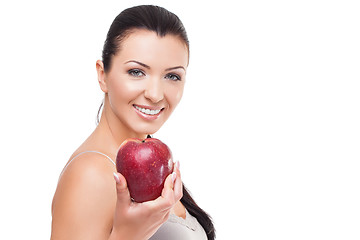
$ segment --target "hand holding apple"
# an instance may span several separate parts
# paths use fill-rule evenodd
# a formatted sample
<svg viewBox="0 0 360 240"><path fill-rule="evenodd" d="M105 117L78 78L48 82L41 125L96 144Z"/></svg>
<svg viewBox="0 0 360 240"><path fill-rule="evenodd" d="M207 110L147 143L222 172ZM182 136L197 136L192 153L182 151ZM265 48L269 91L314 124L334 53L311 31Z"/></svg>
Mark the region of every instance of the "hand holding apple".
<svg viewBox="0 0 360 240"><path fill-rule="evenodd" d="M116 159L116 165L117 171L123 175L126 179L130 195L135 202L141 202L154 200L160 196L163 188L166 177L173 172L174 165L171 152L167 145L155 138L148 138L144 140L133 138L131 138L124 141L119 148Z"/></svg>

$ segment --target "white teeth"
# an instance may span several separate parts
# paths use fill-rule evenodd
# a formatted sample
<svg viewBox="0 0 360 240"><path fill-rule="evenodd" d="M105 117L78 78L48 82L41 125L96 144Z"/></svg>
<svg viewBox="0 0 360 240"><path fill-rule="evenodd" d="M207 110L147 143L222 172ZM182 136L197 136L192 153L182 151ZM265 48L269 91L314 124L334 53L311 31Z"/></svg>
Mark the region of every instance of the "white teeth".
<svg viewBox="0 0 360 240"><path fill-rule="evenodd" d="M153 110L149 109L141 108L135 105L134 105L136 109L137 109L141 112L145 114L151 115L155 115L159 113L160 113L161 110Z"/></svg>

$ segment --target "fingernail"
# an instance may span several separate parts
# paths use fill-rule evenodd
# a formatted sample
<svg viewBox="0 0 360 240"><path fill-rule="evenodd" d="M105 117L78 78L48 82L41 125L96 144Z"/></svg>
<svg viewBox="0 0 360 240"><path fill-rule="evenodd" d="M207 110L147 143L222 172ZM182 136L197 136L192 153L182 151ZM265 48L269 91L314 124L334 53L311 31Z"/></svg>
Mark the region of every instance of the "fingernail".
<svg viewBox="0 0 360 240"><path fill-rule="evenodd" d="M180 169L180 162L178 161L176 161L175 166L179 171Z"/></svg>
<svg viewBox="0 0 360 240"><path fill-rule="evenodd" d="M117 184L120 184L120 180L117 174L118 173L113 172L113 175L115 180Z"/></svg>
<svg viewBox="0 0 360 240"><path fill-rule="evenodd" d="M172 176L172 180L174 184L175 181L177 176L175 171L174 173L173 171Z"/></svg>

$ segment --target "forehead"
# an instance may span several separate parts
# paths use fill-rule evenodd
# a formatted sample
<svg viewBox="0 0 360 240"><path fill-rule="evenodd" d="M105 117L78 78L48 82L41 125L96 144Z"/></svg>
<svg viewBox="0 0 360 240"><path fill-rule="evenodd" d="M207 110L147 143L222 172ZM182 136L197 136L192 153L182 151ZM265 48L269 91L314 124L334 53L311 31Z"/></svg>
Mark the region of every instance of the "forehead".
<svg viewBox="0 0 360 240"><path fill-rule="evenodd" d="M124 61L135 60L140 61L146 63L150 66L154 64L155 65L166 65L167 68L170 65L181 65L186 67L188 62L188 50L186 45L179 37L174 35L168 34L162 37L157 35L155 32L147 30L140 30L138 29L131 32L127 37L122 40L120 50L116 55L114 61Z"/></svg>

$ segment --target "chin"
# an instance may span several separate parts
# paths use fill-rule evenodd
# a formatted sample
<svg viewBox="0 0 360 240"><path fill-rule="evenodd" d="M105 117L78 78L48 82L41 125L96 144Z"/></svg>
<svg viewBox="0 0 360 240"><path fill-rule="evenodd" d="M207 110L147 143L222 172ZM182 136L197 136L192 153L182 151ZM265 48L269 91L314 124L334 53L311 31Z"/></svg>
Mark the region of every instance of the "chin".
<svg viewBox="0 0 360 240"><path fill-rule="evenodd" d="M161 123L161 126L137 126L134 130L134 132L136 132L138 136L149 135L150 133L150 135L154 134L160 129L162 125Z"/></svg>
<svg viewBox="0 0 360 240"><path fill-rule="evenodd" d="M133 132L137 134L134 135L141 136L145 136L149 134L151 135L156 133L163 125L167 120L169 116L170 115L164 115L166 116L161 116L158 119L150 121L144 121L143 119L139 119L137 115L136 118L131 119L127 119L127 125L130 130L131 128Z"/></svg>

